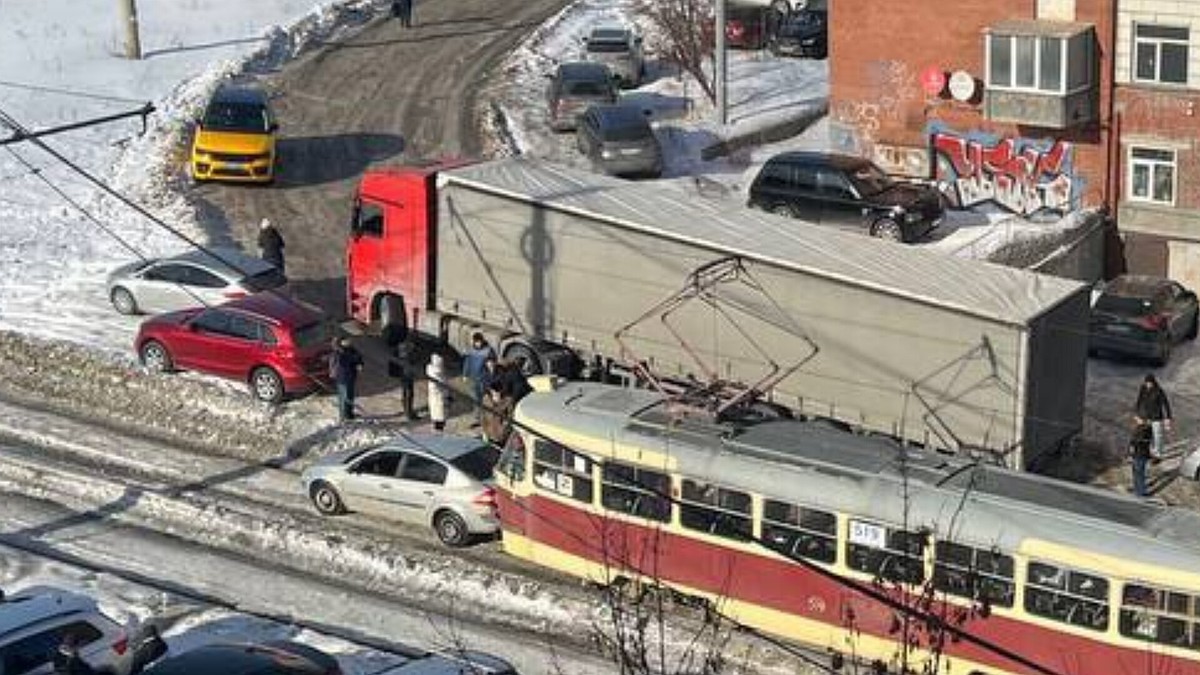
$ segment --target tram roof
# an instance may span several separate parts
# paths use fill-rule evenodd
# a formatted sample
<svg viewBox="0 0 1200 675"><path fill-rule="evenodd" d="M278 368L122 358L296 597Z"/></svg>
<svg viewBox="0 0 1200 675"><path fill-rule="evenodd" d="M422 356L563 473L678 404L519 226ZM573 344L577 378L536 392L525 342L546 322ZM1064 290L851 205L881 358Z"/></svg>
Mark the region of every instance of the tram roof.
<svg viewBox="0 0 1200 675"><path fill-rule="evenodd" d="M907 520L911 528L932 525L939 534L953 527L954 541L1015 551L1028 538L1069 546L1087 542L1093 552L1182 569L1200 569L1200 513L1154 504L1104 490L904 446L889 439L852 434L824 421L775 420L741 425L725 424L668 414L663 396L654 392L588 383L569 383L552 392L533 394L521 401L520 412L525 421L601 438L614 438L673 456L682 474L719 485L733 486L782 500L859 515L899 526ZM1146 538L1165 545L1147 548Z"/></svg>

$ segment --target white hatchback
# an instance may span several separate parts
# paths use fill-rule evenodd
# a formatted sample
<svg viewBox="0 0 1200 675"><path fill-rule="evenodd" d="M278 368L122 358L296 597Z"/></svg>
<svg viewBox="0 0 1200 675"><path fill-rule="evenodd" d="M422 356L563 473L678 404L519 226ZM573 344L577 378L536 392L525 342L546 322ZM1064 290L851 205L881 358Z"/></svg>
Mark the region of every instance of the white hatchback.
<svg viewBox="0 0 1200 675"><path fill-rule="evenodd" d="M150 641L131 639L132 628L128 629L101 611L96 602L88 596L52 587L38 586L25 589L0 600L0 672L4 675L48 675L54 672L53 659L67 636L74 636L81 657L90 666L120 675L129 675L166 650L156 633L151 633ZM157 642L147 650L140 648L149 641Z"/></svg>

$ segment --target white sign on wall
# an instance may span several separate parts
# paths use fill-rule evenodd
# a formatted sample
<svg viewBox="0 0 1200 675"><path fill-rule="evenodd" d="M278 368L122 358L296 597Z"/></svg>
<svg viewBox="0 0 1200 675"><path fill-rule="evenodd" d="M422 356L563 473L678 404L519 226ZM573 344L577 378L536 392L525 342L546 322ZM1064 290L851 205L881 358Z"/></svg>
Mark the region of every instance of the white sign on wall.
<svg viewBox="0 0 1200 675"><path fill-rule="evenodd" d="M951 95L954 99L963 102L968 102L975 98L977 84L975 78L969 73L962 70L958 70L953 73L950 78L948 88Z"/></svg>

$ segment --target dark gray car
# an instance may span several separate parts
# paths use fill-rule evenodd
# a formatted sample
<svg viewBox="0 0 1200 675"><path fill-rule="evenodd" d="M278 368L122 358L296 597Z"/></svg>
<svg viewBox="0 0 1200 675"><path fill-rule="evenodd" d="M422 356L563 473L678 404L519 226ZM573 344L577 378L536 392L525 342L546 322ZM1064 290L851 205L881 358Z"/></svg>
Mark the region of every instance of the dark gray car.
<svg viewBox="0 0 1200 675"><path fill-rule="evenodd" d="M638 175L656 177L661 176L663 165L661 149L642 109L631 105L614 104L591 106L582 116L577 132L577 148L589 159L595 168L612 175Z"/></svg>
<svg viewBox="0 0 1200 675"><path fill-rule="evenodd" d="M576 128L578 117L591 105L602 103L614 103L617 99L617 92L610 69L602 63L580 62L570 62L559 65L553 77L548 93L550 125L556 131L570 131Z"/></svg>

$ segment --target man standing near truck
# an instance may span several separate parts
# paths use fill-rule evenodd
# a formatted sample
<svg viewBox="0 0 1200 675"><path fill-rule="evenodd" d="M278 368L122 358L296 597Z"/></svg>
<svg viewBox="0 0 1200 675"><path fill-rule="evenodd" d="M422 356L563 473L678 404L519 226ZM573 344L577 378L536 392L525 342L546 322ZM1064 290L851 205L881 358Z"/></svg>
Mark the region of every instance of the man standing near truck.
<svg viewBox="0 0 1200 675"><path fill-rule="evenodd" d="M463 375L471 381L473 401L477 407L476 416L476 426L482 423L483 415L484 395L487 389L489 375L486 364L489 359L495 360L496 356L495 352L481 332L475 332L472 336L472 348L465 356L463 362Z"/></svg>

